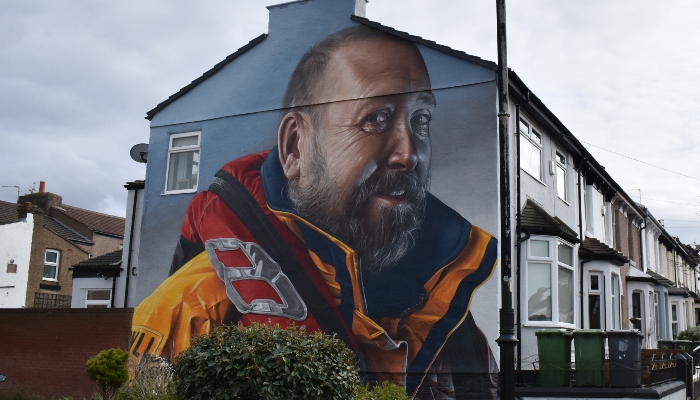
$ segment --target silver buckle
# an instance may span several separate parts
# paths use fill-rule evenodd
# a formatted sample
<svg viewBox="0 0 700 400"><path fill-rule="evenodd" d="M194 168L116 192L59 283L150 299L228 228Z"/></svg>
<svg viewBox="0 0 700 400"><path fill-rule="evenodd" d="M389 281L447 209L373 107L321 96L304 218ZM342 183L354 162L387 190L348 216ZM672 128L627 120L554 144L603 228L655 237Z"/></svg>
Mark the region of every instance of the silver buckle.
<svg viewBox="0 0 700 400"><path fill-rule="evenodd" d="M227 295L241 314L248 313L279 316L298 321L306 320L307 314L307 309L302 299L289 279L281 270L280 266L257 243L245 242L235 238L220 238L207 240L205 244L205 248L211 263L215 268L220 279L225 283ZM244 300L233 286L233 282L241 280L258 280L266 282L274 288L281 300L282 304L272 299L256 299L249 303ZM241 250L251 263L253 267L229 267L223 264L218 258L216 251L232 251Z"/></svg>

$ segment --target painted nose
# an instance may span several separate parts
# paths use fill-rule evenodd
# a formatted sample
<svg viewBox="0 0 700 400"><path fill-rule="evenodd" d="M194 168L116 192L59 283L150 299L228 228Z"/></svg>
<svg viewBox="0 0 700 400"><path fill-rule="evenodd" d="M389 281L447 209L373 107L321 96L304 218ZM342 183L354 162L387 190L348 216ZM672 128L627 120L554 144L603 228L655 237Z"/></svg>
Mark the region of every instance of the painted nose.
<svg viewBox="0 0 700 400"><path fill-rule="evenodd" d="M393 133L393 139L391 151L388 161L388 165L390 169L403 172L410 172L415 168L418 162L418 157L416 148L413 139L413 135L409 127L402 124Z"/></svg>

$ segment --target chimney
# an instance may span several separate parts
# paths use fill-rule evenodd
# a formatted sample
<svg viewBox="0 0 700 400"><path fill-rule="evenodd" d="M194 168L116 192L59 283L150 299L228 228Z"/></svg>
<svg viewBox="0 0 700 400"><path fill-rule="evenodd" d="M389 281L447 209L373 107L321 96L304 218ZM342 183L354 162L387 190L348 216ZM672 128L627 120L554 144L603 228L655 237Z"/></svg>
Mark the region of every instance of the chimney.
<svg viewBox="0 0 700 400"><path fill-rule="evenodd" d="M352 25L351 16L355 15L365 17L366 6L367 0L298 0L269 6L267 7L270 13L268 31L270 36L268 39L279 40L289 46L301 46L304 52L312 45L331 33Z"/></svg>
<svg viewBox="0 0 700 400"><path fill-rule="evenodd" d="M26 194L18 198L18 204L22 205L28 203L36 206L42 210L45 215L49 215L52 207L60 207L62 204L62 197L58 195L45 191L45 182L40 180L39 192Z"/></svg>

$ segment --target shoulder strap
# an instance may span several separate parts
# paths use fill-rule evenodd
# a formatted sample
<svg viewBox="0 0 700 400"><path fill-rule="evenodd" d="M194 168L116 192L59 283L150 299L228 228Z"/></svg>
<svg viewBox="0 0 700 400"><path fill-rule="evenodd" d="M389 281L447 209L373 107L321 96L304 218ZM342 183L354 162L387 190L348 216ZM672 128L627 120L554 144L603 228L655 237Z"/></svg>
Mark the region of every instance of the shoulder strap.
<svg viewBox="0 0 700 400"><path fill-rule="evenodd" d="M265 214L255 199L235 177L225 171L221 170L216 173L209 190L216 194L227 205L254 237L258 243L280 267L283 273L287 276L302 298L307 307L325 333L336 333L339 338L349 345L356 347L355 341L339 314L333 307L329 307L328 303L319 290L307 274L287 244Z"/></svg>

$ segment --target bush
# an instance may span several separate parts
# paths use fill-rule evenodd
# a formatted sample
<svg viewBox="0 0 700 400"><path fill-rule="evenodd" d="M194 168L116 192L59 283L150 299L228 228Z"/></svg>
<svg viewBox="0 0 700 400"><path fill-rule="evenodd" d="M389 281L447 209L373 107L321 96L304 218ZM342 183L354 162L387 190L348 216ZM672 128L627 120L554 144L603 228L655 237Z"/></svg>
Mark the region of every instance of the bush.
<svg viewBox="0 0 700 400"><path fill-rule="evenodd" d="M696 326L688 329L679 333L678 338L676 339L681 340L700 341L700 326Z"/></svg>
<svg viewBox="0 0 700 400"><path fill-rule="evenodd" d="M133 375L129 382L121 387L114 397L118 400L177 400L173 367L167 360L161 357L149 354L145 354L137 365L129 368Z"/></svg>
<svg viewBox="0 0 700 400"><path fill-rule="evenodd" d="M87 371L91 379L95 381L101 391L102 398L106 400L111 398L113 394L122 384L128 380L128 373L126 367L126 362L128 357L128 353L119 349L114 348L107 350L103 350L88 360L86 364Z"/></svg>
<svg viewBox="0 0 700 400"><path fill-rule="evenodd" d="M340 340L328 337L318 332L309 334L302 328L290 327L286 329L255 324L249 327L235 326L218 327L209 335L203 335L194 340L190 347L176 358L174 368L178 393L184 399L232 399L236 398L251 399L345 399L351 397L360 381L353 353Z"/></svg>
<svg viewBox="0 0 700 400"><path fill-rule="evenodd" d="M406 394L405 389L392 383L384 381L379 385L374 387L374 389L370 391L367 385L359 386L355 394L355 400L410 400L410 397Z"/></svg>

